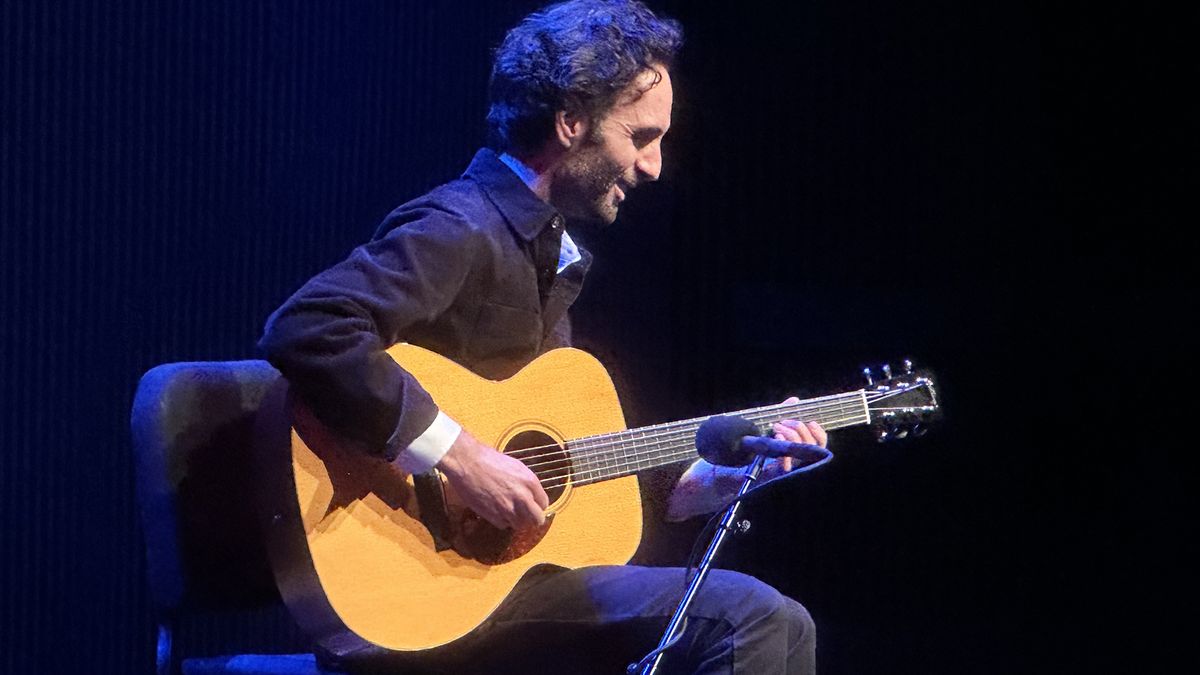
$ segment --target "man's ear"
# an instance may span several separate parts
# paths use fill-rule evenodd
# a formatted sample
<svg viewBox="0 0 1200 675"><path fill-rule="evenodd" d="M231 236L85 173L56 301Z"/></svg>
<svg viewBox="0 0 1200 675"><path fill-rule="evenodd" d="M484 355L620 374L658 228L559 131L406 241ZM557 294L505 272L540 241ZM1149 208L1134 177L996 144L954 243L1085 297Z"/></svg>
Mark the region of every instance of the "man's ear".
<svg viewBox="0 0 1200 675"><path fill-rule="evenodd" d="M567 149L576 146L584 140L588 131L588 121L583 114L571 111L561 110L555 113L555 139L562 148Z"/></svg>

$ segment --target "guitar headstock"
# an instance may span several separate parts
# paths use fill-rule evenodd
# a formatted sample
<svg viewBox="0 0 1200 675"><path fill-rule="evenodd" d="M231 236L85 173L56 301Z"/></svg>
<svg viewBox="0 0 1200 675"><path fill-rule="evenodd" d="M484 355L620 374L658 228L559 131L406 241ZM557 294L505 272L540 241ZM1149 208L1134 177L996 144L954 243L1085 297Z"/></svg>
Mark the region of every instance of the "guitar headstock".
<svg viewBox="0 0 1200 675"><path fill-rule="evenodd" d="M893 373L891 366L885 363L879 370L879 376L874 375L870 368L864 368L863 373L866 378L865 397L872 424L876 430L878 440L882 442L924 435L939 409L937 395L932 376L928 372L914 370L912 362L906 358L902 364L901 372Z"/></svg>

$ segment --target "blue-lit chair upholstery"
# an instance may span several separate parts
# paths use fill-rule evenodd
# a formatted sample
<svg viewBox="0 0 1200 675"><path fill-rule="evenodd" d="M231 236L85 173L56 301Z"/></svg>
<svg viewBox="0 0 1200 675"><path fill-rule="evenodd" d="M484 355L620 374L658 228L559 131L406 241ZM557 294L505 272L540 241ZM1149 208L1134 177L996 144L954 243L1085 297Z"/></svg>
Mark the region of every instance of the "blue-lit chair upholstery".
<svg viewBox="0 0 1200 675"><path fill-rule="evenodd" d="M268 563L256 516L255 485L251 448L255 432L255 414L266 391L281 375L264 361L171 363L153 368L143 376L134 399L132 418L137 494L145 540L147 576L151 600L158 619L158 675L226 673L333 673L318 666L312 653L246 654L179 659L173 652L182 650L187 632L205 636L194 641L207 647L196 651L227 650L232 642L237 650L302 650L308 647L283 608Z"/></svg>

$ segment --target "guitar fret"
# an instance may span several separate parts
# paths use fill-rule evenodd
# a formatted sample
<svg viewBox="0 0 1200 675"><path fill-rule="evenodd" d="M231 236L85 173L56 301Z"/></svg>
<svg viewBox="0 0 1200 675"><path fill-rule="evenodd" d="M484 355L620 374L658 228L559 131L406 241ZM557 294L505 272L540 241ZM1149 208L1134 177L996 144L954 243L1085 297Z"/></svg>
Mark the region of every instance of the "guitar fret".
<svg viewBox="0 0 1200 675"><path fill-rule="evenodd" d="M635 471L645 468L642 463L643 461L642 459L635 457L634 462L634 467L633 467ZM640 441L645 444L646 441L646 435L644 430L636 430L634 431L640 435Z"/></svg>
<svg viewBox="0 0 1200 675"><path fill-rule="evenodd" d="M575 484L585 484L630 475L639 471L689 459L695 456L693 445L696 431L708 416L670 423L665 423L589 437L571 442ZM810 400L797 404L764 406L731 413L751 420L762 434L770 433L772 423L782 419L795 418L816 421L829 431L871 422L866 390L859 390Z"/></svg>

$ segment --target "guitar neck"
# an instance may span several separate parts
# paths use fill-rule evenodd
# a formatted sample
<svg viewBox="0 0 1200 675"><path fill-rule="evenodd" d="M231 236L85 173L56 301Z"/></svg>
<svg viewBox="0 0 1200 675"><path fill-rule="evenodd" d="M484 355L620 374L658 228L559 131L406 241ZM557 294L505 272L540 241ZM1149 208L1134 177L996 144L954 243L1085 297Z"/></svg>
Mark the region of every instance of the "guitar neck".
<svg viewBox="0 0 1200 675"><path fill-rule="evenodd" d="M571 456L576 484L588 484L630 475L641 471L696 458L695 437L700 425L710 417L706 416L682 421L649 426L572 440L567 443ZM762 435L768 433L775 422L785 419L799 419L818 422L827 431L870 423L871 418L865 389L849 392L810 399L791 404L779 404L726 413L752 421Z"/></svg>

